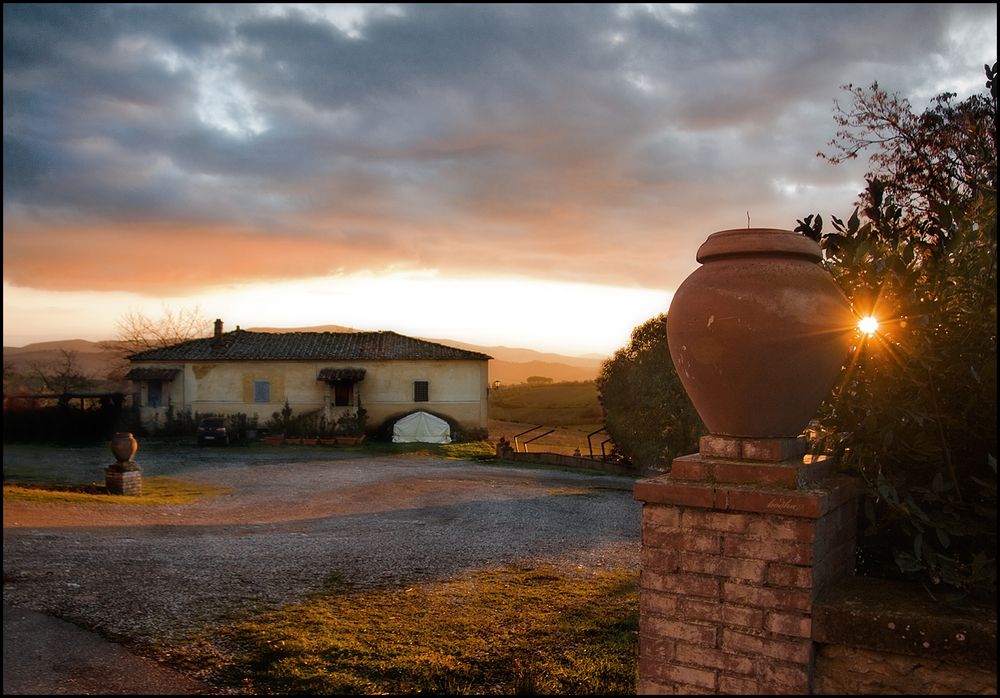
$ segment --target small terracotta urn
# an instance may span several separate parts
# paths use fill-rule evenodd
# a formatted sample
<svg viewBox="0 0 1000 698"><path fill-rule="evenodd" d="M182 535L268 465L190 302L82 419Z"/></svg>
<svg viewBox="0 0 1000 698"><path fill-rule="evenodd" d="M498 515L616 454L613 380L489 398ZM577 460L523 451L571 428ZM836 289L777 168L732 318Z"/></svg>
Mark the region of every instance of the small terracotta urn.
<svg viewBox="0 0 1000 698"><path fill-rule="evenodd" d="M123 468L131 465L131 461L137 451L138 446L137 442L131 433L125 432L116 432L111 440L110 445L111 450L116 459L116 465Z"/></svg>
<svg viewBox="0 0 1000 698"><path fill-rule="evenodd" d="M667 328L669 350L682 383L709 431L717 435L745 438L795 438L803 431L833 386L849 354L856 321L850 305L832 277L817 263L822 260L820 246L808 238L786 230L749 228L715 232L698 249L697 260L703 265L689 276L676 291L668 311Z"/></svg>

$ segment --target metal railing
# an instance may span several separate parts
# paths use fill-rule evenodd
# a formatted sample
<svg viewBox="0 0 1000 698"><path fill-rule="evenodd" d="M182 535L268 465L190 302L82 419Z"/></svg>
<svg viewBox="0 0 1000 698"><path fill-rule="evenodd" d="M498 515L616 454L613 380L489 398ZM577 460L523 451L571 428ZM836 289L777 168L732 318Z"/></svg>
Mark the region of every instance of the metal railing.
<svg viewBox="0 0 1000 698"><path fill-rule="evenodd" d="M544 425L538 425L518 434L513 437L514 448L515 452L527 452L527 444L533 441L535 441L554 432L556 429L550 429L544 433L533 437L524 441L520 441L520 437L535 431L546 428Z"/></svg>

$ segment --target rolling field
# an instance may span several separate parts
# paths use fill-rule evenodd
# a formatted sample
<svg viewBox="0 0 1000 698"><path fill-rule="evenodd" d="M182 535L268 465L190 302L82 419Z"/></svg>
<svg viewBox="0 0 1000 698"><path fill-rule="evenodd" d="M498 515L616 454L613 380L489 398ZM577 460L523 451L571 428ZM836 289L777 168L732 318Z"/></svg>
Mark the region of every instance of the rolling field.
<svg viewBox="0 0 1000 698"><path fill-rule="evenodd" d="M556 431L526 445L527 451L543 451L570 454L576 449L586 456L589 452L587 435L603 427L602 409L599 403L595 384L591 381L542 384L519 384L491 390L489 436L492 441L504 436L512 442L517 434L538 426L545 426L519 438L522 443L551 429ZM595 453L600 454L600 442L608 436L600 433L590 439Z"/></svg>

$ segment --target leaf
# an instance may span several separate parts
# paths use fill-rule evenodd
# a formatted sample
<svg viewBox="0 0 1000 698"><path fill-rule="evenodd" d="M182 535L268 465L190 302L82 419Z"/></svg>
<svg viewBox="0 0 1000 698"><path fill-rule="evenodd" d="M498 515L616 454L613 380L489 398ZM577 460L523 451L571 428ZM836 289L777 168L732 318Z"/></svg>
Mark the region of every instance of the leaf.
<svg viewBox="0 0 1000 698"><path fill-rule="evenodd" d="M943 478L940 472L937 472L934 477L931 484L932 491L939 493L945 491L945 486Z"/></svg>
<svg viewBox="0 0 1000 698"><path fill-rule="evenodd" d="M899 569L904 572L916 572L922 570L923 566L919 558L915 558L905 553L897 552L895 556L895 561Z"/></svg>
<svg viewBox="0 0 1000 698"><path fill-rule="evenodd" d="M950 539L946 532L941 528L936 528L935 531L937 535L938 539L943 547L947 549L950 544Z"/></svg>
<svg viewBox="0 0 1000 698"><path fill-rule="evenodd" d="M848 232L854 235L858 234L860 218L859 217L859 208L855 207L854 211L849 219L847 227Z"/></svg>

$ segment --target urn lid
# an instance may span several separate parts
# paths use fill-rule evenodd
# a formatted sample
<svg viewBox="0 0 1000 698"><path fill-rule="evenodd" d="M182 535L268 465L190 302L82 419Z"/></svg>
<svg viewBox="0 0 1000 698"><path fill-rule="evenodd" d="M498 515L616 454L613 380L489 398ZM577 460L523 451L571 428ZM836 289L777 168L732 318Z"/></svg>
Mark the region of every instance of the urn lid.
<svg viewBox="0 0 1000 698"><path fill-rule="evenodd" d="M698 250L696 260L701 263L712 259L738 256L773 255L790 256L804 258L814 262L820 262L823 258L821 248L816 242L800 234L785 230L766 228L746 228L721 231L711 234Z"/></svg>

